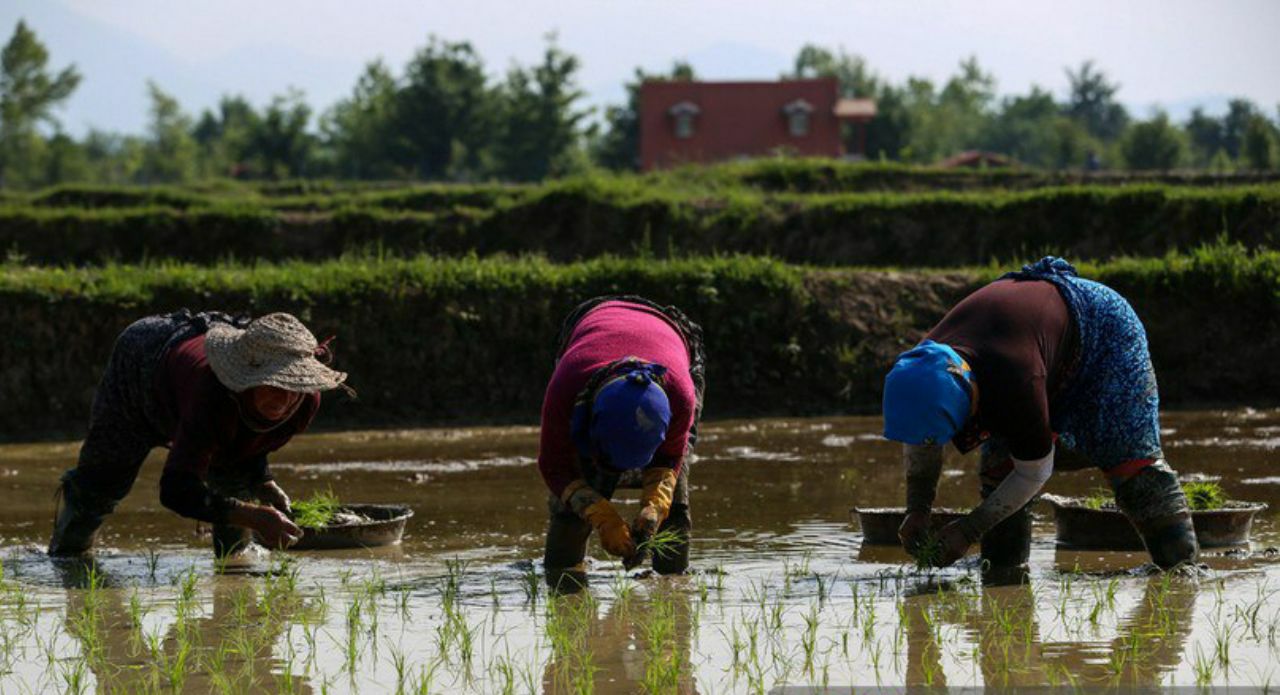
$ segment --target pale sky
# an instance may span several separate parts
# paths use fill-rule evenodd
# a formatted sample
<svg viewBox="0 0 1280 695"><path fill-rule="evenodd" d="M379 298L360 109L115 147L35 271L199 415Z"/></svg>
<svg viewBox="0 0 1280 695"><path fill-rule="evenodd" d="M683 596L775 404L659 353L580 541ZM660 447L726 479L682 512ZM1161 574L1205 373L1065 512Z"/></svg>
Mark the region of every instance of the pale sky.
<svg viewBox="0 0 1280 695"><path fill-rule="evenodd" d="M49 47L55 68L74 62L86 79L59 116L70 133L81 134L90 126L139 133L146 121L146 79L154 79L194 115L226 93L242 93L259 106L290 87L300 88L318 112L349 93L365 63L381 56L397 73L429 35L473 42L492 74L499 77L514 61L527 65L540 58L545 33L555 31L563 48L581 58L580 84L592 106L618 102L635 66L663 70L678 58L690 61L701 77L712 79L772 79L789 68L798 49L809 41L863 55L877 72L897 82L913 74L942 81L971 53L996 77L1001 94L1025 92L1034 83L1062 95L1067 83L1062 69L1092 58L1122 87L1119 97L1142 117L1159 103L1180 119L1197 103L1219 112L1228 97L1243 96L1258 102L1274 119L1280 100L1280 0L1069 0L965 0L789 0L414 0L215 0L0 0L0 29L6 41L18 19L23 17Z"/></svg>

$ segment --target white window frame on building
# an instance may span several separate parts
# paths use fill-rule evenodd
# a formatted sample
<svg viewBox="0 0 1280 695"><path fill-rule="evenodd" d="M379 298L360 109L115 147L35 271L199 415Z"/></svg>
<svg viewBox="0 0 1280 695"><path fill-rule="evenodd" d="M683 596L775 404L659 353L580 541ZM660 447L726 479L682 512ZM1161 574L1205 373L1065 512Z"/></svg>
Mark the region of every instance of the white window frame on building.
<svg viewBox="0 0 1280 695"><path fill-rule="evenodd" d="M782 110L787 119L789 134L793 137L805 137L809 135L811 128L811 120L814 109L813 105L803 99L797 99L786 104Z"/></svg>
<svg viewBox="0 0 1280 695"><path fill-rule="evenodd" d="M673 127L675 138L686 139L692 138L695 132L695 119L700 113L700 108L691 101L682 101L669 108L667 113L673 118Z"/></svg>

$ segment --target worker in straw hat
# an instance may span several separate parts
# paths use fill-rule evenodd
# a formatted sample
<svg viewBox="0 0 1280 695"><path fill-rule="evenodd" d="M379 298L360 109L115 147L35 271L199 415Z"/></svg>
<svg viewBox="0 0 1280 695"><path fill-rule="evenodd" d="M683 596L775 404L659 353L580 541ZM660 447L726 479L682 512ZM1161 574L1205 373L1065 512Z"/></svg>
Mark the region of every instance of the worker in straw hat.
<svg viewBox="0 0 1280 695"><path fill-rule="evenodd" d="M587 539L596 530L605 550L631 568L646 559L643 541L662 531L671 542L652 554L653 568L661 573L681 573L688 567L690 522L687 455L694 441L704 387L704 361L700 328L675 307L664 307L637 296L612 296L592 298L576 308L565 320L558 343L557 362L543 401L538 468L549 490L550 518L543 561L550 584L571 590L575 584L561 585L561 578L583 581ZM639 512L628 523L610 500L618 488L641 488Z"/></svg>
<svg viewBox="0 0 1280 695"><path fill-rule="evenodd" d="M1187 501L1175 473L1164 460L1160 438L1157 385L1144 328L1131 306L1115 290L1078 276L1075 268L1061 258L1047 257L976 291L953 308L918 346L900 355L885 379L883 407L886 438L904 443L908 513L899 533L906 548L917 552L925 543L942 462L942 447L950 441L963 454L983 444L980 463L982 504L940 531L935 564L947 565L962 557L971 544L980 540L982 558L992 565L1017 566L1028 559L1032 525L1027 506L1054 470L1092 465L1103 473L1115 494L1116 504L1137 528L1154 562L1165 569L1196 559L1198 547ZM1074 451L1077 461L1064 460L1060 449Z"/></svg>
<svg viewBox="0 0 1280 695"><path fill-rule="evenodd" d="M290 500L269 473L267 457L309 426L319 407L321 392L341 387L347 376L326 366L331 354L296 317L278 312L249 321L214 312L193 314L185 310L171 314L146 317L132 324L118 337L93 400L88 432L75 467L63 473L60 490L62 507L57 515L48 552L54 555L78 554L91 548L99 526L130 490L148 453L158 445L170 449L160 482L160 503L181 515L212 524L214 551L220 558L248 545L253 531L270 547L286 547L300 537L301 531L290 519Z"/></svg>

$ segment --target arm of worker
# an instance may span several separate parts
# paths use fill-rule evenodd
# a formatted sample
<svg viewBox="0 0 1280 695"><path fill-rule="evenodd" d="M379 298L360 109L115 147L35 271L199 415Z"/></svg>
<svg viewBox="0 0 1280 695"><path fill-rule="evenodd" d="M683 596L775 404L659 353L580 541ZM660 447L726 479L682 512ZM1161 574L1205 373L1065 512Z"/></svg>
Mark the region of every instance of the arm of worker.
<svg viewBox="0 0 1280 695"><path fill-rule="evenodd" d="M970 544L976 541L997 524L1023 507L1039 492L1052 473L1055 448L1051 443L1047 455L1031 460L1012 458L1013 470L980 505L956 523L965 540Z"/></svg>
<svg viewBox="0 0 1280 695"><path fill-rule="evenodd" d="M263 453L257 456L248 464L252 469L250 476L251 485L259 500L287 515L291 513L291 500L270 472L267 454Z"/></svg>
<svg viewBox="0 0 1280 695"><path fill-rule="evenodd" d="M203 438L189 430L185 433L181 428L171 450L160 481L160 497L162 505L183 516L214 524L230 524L256 530L268 547L286 547L301 537L301 530L287 517L276 508L253 504L225 496L209 488L204 479L213 451L203 444Z"/></svg>
<svg viewBox="0 0 1280 695"><path fill-rule="evenodd" d="M943 451L941 446L933 445L913 445L905 444L903 448L903 461L906 483L906 503L907 513L899 530L899 538L905 549L912 551L924 542L931 524L931 509L935 498L943 461Z"/></svg>

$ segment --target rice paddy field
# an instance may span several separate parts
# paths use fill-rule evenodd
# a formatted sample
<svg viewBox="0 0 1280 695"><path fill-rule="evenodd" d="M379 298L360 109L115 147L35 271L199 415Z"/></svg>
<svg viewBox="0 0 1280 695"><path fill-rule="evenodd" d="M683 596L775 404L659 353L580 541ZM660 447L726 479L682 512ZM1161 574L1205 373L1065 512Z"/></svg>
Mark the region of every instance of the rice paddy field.
<svg viewBox="0 0 1280 695"><path fill-rule="evenodd" d="M76 443L0 446L0 693L84 692L709 693L844 692L874 688L985 686L1131 689L1173 685L1265 687L1280 680L1279 524L1270 510L1257 517L1250 545L1205 552L1200 569L1172 574L1153 573L1143 553L1058 549L1049 506L1037 506L1036 535L1027 572L984 574L974 555L946 570L920 570L898 547L866 545L849 508L901 504L903 489L898 448L880 438L878 418L721 420L707 424L691 473L694 538L692 572L674 578L623 570L592 542L587 587L572 593L549 593L540 560L546 520L546 492L535 470L536 430L523 427L350 432L304 436L279 452L272 471L295 499L328 489L350 502L405 503L415 510L402 544L371 550L260 553L220 566L213 562L208 539L195 524L179 520L157 503L158 457L147 464L131 495L107 522L92 559L52 560L44 554L58 473L75 462ZM1280 410L1167 412L1163 421L1167 458L1186 478L1217 481L1231 499L1280 503ZM938 504L965 508L977 502L976 459L949 459ZM1096 471L1056 473L1046 491L1083 496L1103 482ZM624 497L624 517L637 508Z"/></svg>

